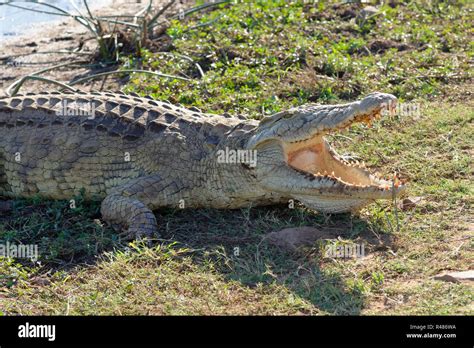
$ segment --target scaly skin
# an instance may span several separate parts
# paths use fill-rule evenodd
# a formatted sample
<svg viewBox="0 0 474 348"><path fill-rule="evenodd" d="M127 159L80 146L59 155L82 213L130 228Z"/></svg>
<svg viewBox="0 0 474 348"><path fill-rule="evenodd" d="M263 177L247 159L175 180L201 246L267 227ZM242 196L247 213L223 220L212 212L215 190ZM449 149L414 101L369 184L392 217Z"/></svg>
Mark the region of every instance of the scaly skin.
<svg viewBox="0 0 474 348"><path fill-rule="evenodd" d="M379 114L384 105L395 100L394 96L378 93L372 94L360 102L343 105L327 106L306 105L267 117L261 122L238 117L212 115L137 96L117 93L61 93L57 92L12 97L0 99L0 197L28 197L39 195L49 199L70 199L85 189L86 198L102 200L102 214L105 221L119 226L131 237L137 238L157 234L157 222L152 211L161 207L196 207L230 208L286 202L290 199L298 199L309 207L328 212L336 212L354 210L375 199L391 197L393 193L387 189L393 183L372 177L363 169L349 164L339 158L322 137L327 132ZM220 150L256 150L257 162L255 168L246 163L221 163L217 160ZM77 111L85 106L81 102L95 107L94 117ZM58 113L65 101L76 116L63 111ZM396 194L404 187L397 183ZM80 105L79 109L73 109L74 105Z"/></svg>

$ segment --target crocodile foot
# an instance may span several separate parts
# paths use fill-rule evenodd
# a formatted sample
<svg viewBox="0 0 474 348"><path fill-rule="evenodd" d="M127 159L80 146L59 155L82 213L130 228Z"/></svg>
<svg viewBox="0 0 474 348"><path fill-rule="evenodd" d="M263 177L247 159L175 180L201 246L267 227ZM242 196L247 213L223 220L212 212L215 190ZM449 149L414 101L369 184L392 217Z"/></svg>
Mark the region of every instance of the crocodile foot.
<svg viewBox="0 0 474 348"><path fill-rule="evenodd" d="M150 241L150 239L158 237L158 230L156 218L152 211L143 203L138 200L116 194L112 194L107 196L102 203L101 210L102 216L104 220L114 226L118 226L121 231L120 236L127 240L141 240Z"/></svg>

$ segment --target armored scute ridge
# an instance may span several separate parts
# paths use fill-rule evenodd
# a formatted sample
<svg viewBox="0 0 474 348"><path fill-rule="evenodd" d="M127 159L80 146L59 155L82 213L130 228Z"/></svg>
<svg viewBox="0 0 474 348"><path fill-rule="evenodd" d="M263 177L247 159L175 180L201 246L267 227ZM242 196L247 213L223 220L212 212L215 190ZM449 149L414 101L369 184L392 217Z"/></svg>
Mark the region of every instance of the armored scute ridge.
<svg viewBox="0 0 474 348"><path fill-rule="evenodd" d="M155 235L157 231L157 221L152 211L161 207L177 207L182 204L188 207L234 208L286 202L290 199L297 199L310 208L333 213L355 210L376 199L390 198L405 188L396 178L394 183L371 174L362 166L344 161L326 141L323 135L345 128L356 122L369 122L380 115L384 108L394 107L395 97L389 94L373 93L360 101L342 105L305 105L287 110L265 118L261 122L240 117L222 116L203 113L195 108L188 109L149 98L119 93L62 93L56 92L24 95L0 99L0 197L30 197L37 194L50 199L70 199L84 189L86 198L102 200L102 217L109 223L120 226L131 238Z"/></svg>

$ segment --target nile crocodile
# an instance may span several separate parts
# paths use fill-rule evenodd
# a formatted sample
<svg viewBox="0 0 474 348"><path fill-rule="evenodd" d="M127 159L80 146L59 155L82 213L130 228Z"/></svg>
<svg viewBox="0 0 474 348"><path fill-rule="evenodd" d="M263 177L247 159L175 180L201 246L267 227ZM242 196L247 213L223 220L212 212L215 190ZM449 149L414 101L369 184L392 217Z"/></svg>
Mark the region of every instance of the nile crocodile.
<svg viewBox="0 0 474 348"><path fill-rule="evenodd" d="M377 199L390 198L405 188L402 182L382 179L355 163L350 163L339 156L324 138L325 134L345 128L355 122L368 122L380 116L383 108L394 103L396 99L391 94L373 93L360 101L342 105L322 105L308 104L277 113L260 121L242 117L220 116L201 112L195 108L188 109L145 97L120 93L84 92L64 93L52 92L17 96L0 99L0 195L6 198L40 196L50 199L70 199L85 189L85 199L101 199L101 213L105 221L122 229L125 235L136 238L157 234L157 221L152 211L161 207L212 208L234 208L287 202L291 199L299 201L309 208L330 213L353 211ZM252 154L257 154L254 163L244 160Z"/></svg>

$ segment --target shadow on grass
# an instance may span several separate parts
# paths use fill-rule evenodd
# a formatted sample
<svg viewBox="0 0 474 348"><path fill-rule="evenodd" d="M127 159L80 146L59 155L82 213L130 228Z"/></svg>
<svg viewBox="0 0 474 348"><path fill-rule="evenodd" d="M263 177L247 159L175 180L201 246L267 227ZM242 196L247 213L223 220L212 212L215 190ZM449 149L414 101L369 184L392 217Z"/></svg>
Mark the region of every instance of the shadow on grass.
<svg viewBox="0 0 474 348"><path fill-rule="evenodd" d="M164 210L157 213L161 237L167 242L177 242L176 248L186 247L191 249L194 262L204 265L213 264L212 268L223 275L225 279L237 281L248 287L274 284L283 285L297 296L310 302L322 313L345 315L355 315L360 313L364 306L364 293L358 288L347 284L340 274L325 268L320 244L300 248L296 251L288 251L270 244L264 237L270 232L290 227L313 226L325 231L324 238L334 240L338 237L371 246L390 245L390 235L382 234L385 240L377 239L366 221L347 214L331 216L325 216L299 208L293 209L277 206L228 211L199 209L195 210ZM48 270L70 270L78 265L96 263L98 254L115 249L126 249L127 243L120 241L113 230L102 227L97 219L100 217L98 204L82 202L78 196L78 208L71 210L67 202L20 200L14 202L14 210L0 216L0 243L37 244L40 252L40 259ZM19 260L27 266L28 261Z"/></svg>
<svg viewBox="0 0 474 348"><path fill-rule="evenodd" d="M283 285L296 295L310 302L323 313L343 315L355 315L360 313L364 305L364 295L361 288L347 285L340 274L323 267L322 240L311 246L303 247L295 251L284 250L271 244L264 238L268 233L290 227L311 226L324 231L324 239L335 240L339 237L368 245L371 250L388 247L392 243L390 235L369 232L374 228L365 221L349 214L326 216L298 208L290 209L279 206L230 211L208 210L180 211L166 211L161 213L160 220L167 222L160 225L162 237L170 241L175 241L200 252L195 255L196 262L207 262L211 260L218 270L228 279L236 280L249 287L275 283Z"/></svg>

